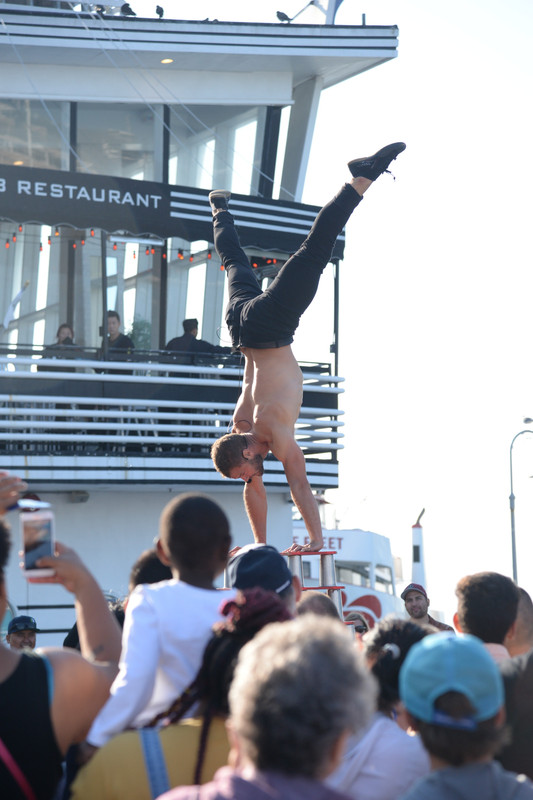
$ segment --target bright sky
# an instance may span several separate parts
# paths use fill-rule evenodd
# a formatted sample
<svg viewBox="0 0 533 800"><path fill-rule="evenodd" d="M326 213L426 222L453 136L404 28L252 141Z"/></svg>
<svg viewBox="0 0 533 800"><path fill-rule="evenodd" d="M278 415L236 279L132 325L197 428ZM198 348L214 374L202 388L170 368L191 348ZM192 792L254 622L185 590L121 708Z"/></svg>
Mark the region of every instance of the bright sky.
<svg viewBox="0 0 533 800"><path fill-rule="evenodd" d="M489 569L511 575L511 554L509 446L514 435L526 427L521 419L533 415L531 304L533 293L531 214L533 117L531 113L533 5L530 0L371 0L344 0L337 14L336 24L360 24L364 12L367 24L400 26L399 58L323 93L303 201L322 205L348 177L344 162L400 139L409 146L393 166L396 182L384 175L370 191L348 225L346 252L341 274L340 374L345 376L345 447L335 502L340 526L368 528L391 537L394 552L403 557L405 581L410 579L411 528L423 506L427 585L433 608L443 610L449 620L455 607L454 586L462 575ZM519 437L512 450L519 582L533 595L533 441L533 434ZM194 1L194 18L276 22L276 9L292 16L306 4L298 0L263 0L259 3ZM310 328L321 328L317 307L300 331L300 344ZM322 22L324 16L312 6L299 17L300 22ZM185 16L182 3L166 1L165 16ZM329 347L329 329L317 347ZM152 17L155 1L145 6ZM140 13L143 3L130 3Z"/></svg>

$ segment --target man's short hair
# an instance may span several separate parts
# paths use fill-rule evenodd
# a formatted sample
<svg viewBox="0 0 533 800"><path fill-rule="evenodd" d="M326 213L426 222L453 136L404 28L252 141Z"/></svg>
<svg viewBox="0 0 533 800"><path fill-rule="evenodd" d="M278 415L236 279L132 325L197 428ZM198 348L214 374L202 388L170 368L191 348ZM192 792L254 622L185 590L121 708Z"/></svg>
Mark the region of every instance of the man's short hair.
<svg viewBox="0 0 533 800"><path fill-rule="evenodd" d="M458 599L458 605L457 614L461 629L466 633L473 634L486 643L492 643L503 644L505 637L516 618L518 608L519 596L518 588L510 578L495 572L482 572L463 577L457 585L455 592Z"/></svg>
<svg viewBox="0 0 533 800"><path fill-rule="evenodd" d="M198 329L198 324L199 324L197 319L189 318L182 321L184 333L191 333L193 330Z"/></svg>
<svg viewBox="0 0 533 800"><path fill-rule="evenodd" d="M503 725L497 723L497 715L504 702L503 681L497 666L479 639L468 634L460 635L445 632L429 636L411 649L400 672L400 696L407 710L414 719L428 753L456 766L496 754L505 740Z"/></svg>
<svg viewBox="0 0 533 800"><path fill-rule="evenodd" d="M224 476L229 478L231 469L240 466L243 461L243 452L248 446L247 440L245 436L240 434L232 433L223 436L214 443L211 448L211 456L217 471Z"/></svg>
<svg viewBox="0 0 533 800"><path fill-rule="evenodd" d="M328 595L323 592L317 591L305 591L298 602L296 608L297 615L308 614L314 614L319 616L323 616L340 620L340 617L334 602Z"/></svg>
<svg viewBox="0 0 533 800"><path fill-rule="evenodd" d="M160 538L169 555L172 565L178 568L196 568L203 565L208 566L223 550L228 551L231 544L231 537L228 519L222 508L208 496L198 493L187 493L179 496L166 505L162 513L160 521Z"/></svg>
<svg viewBox="0 0 533 800"><path fill-rule="evenodd" d="M334 625L327 619L305 615L292 621L268 625L241 651L230 693L231 720L245 754L259 770L270 770L293 776L322 778L333 746L345 731L358 732L366 726L374 708L375 684L354 647L353 640L340 625Z"/></svg>
<svg viewBox="0 0 533 800"><path fill-rule="evenodd" d="M108 318L117 318L117 319L120 324L121 319L120 316L117 311L113 310L108 310L107 315Z"/></svg>

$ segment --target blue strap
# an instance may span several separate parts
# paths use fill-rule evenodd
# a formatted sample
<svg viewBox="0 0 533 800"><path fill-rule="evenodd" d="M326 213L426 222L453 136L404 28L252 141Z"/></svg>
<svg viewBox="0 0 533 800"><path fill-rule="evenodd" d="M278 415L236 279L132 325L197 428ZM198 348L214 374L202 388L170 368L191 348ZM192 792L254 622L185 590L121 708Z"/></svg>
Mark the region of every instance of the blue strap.
<svg viewBox="0 0 533 800"><path fill-rule="evenodd" d="M138 731L140 736L151 795L152 800L153 800L171 788L168 776L164 755L159 736L159 730L152 728L143 728Z"/></svg>

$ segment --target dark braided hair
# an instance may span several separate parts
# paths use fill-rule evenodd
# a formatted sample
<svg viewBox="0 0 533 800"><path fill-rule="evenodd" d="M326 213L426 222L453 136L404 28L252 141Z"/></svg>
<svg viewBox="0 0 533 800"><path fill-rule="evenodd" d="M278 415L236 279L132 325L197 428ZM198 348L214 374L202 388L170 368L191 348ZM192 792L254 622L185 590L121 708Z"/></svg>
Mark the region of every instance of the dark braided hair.
<svg viewBox="0 0 533 800"><path fill-rule="evenodd" d="M227 716L229 712L228 694L240 649L262 628L269 623L290 620L292 617L286 606L274 592L270 592L257 587L239 591L235 598L225 603L220 612L227 618L213 626L213 633L204 651L201 667L194 680L172 704L167 710L159 714L150 722L148 727L153 727L159 724L163 727L180 721L195 704L199 703L199 713L202 717L202 726L194 777L194 784L201 783L201 774L211 721L216 716Z"/></svg>

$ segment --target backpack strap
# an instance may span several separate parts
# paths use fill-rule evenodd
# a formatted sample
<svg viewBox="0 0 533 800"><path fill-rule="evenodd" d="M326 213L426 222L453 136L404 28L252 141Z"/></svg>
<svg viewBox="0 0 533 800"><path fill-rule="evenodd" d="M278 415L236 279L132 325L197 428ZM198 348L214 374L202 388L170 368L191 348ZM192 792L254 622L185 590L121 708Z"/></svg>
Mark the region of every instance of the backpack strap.
<svg viewBox="0 0 533 800"><path fill-rule="evenodd" d="M152 800L153 800L171 788L170 784L164 755L159 736L159 730L152 728L143 728L138 730L142 746L145 764Z"/></svg>

